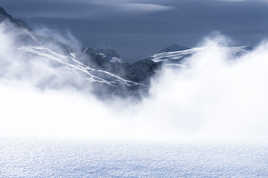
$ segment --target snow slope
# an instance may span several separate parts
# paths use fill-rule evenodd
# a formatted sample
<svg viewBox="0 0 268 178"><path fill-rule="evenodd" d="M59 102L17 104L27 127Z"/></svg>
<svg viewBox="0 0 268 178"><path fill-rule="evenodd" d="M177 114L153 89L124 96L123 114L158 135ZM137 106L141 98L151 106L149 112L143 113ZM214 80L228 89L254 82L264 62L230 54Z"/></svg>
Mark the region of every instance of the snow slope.
<svg viewBox="0 0 268 178"><path fill-rule="evenodd" d="M105 84L112 86L117 86L117 85L129 87L130 86L136 86L141 84L131 81L127 80L121 77L107 71L93 68L84 64L78 60L75 53L70 53L70 55L61 54L50 49L45 47L39 46L28 46L19 48L22 51L36 55L56 62L65 66L69 69L78 71L86 75L87 76L89 81L94 82Z"/></svg>
<svg viewBox="0 0 268 178"><path fill-rule="evenodd" d="M180 62L184 59L188 57L190 57L200 51L204 50L204 48L193 48L189 49L176 51L166 52L157 53L151 56L150 59L155 62ZM230 49L233 53L238 55L246 52L247 51L246 48L248 47L244 46L240 46L236 47L231 47Z"/></svg>

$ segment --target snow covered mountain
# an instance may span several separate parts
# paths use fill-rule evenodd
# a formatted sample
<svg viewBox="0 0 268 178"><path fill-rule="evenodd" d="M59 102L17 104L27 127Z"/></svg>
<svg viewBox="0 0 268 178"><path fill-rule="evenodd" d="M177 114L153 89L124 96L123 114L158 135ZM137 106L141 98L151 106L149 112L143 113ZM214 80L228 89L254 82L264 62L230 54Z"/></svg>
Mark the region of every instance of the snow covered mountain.
<svg viewBox="0 0 268 178"><path fill-rule="evenodd" d="M123 94L129 91L134 91L145 87L144 84L124 78L123 74L124 72L124 66L128 66L128 64L122 64L120 57L114 50L102 49L95 49L85 48L80 51L74 50L72 48L52 39L44 39L43 37L39 36L32 31L28 27L23 21L15 19L10 15L2 8L0 8L0 23L7 23L9 28L14 28L18 33L17 37L23 42L19 44L18 50L28 55L32 55L42 57L64 66L65 66L67 70L72 70L80 73L85 76L90 83L95 87L98 94L107 93L108 90L111 94L116 94L118 93ZM63 50L59 51L45 45L44 44L44 40L55 43L55 46L60 46Z"/></svg>
<svg viewBox="0 0 268 178"><path fill-rule="evenodd" d="M155 54L148 58L154 62L159 63L157 62L172 63L176 63L174 64L182 63L185 58L190 57L200 51L204 50L204 48L201 47L197 48L188 48L177 50L167 50L169 51L162 50L158 53ZM240 46L236 47L231 47L230 49L234 55L241 55L247 52L250 48L246 46Z"/></svg>
<svg viewBox="0 0 268 178"><path fill-rule="evenodd" d="M81 48L81 50L73 49L70 45L61 43L61 42L49 37L44 37L37 34L29 28L27 24L20 20L14 18L10 15L2 8L0 6L0 23L7 23L9 24L18 31L18 37L23 41L18 48L23 53L41 57L54 62L65 67L66 69L81 73L91 85L92 83L95 92L100 95L106 94L124 96L139 96L147 93L151 79L164 64L171 64L180 68L184 60L189 57L202 50L202 48L189 48L178 45L172 45L143 60L140 60L134 63L126 63L115 50L107 49ZM248 49L245 47L233 47L234 53L238 55L244 53ZM47 41L54 44L63 50L58 51L49 45L46 45Z"/></svg>

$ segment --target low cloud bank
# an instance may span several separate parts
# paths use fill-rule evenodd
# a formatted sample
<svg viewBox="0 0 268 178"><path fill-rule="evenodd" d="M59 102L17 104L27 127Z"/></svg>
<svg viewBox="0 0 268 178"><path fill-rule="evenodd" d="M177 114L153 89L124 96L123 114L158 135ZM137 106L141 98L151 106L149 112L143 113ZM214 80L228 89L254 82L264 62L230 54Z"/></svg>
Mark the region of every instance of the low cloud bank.
<svg viewBox="0 0 268 178"><path fill-rule="evenodd" d="M205 39L202 45L203 49L188 59L183 69L164 67L160 73L152 79L150 95L138 103L128 100L116 99L112 101L100 101L90 93L90 84L83 76L51 61L43 57L26 54L19 50L18 43L13 32L7 31L3 23L0 27L0 103L1 111L0 128L1 136L14 137L63 138L105 140L113 139L117 140L158 141L182 141L205 140L217 141L222 140L230 141L235 140L241 140L252 141L266 138L268 134L268 112L267 108L268 102L268 43L263 43L253 50L241 56L236 56L226 41L224 37L216 37ZM63 51L60 46L44 43L47 47L60 52Z"/></svg>

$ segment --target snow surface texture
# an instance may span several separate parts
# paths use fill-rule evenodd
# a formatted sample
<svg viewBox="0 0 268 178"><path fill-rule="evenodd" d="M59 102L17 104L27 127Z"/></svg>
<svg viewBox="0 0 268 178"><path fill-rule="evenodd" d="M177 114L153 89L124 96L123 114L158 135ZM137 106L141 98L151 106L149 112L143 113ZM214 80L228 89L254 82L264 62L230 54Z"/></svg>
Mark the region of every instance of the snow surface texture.
<svg viewBox="0 0 268 178"><path fill-rule="evenodd" d="M152 177L156 178L165 177L200 177L215 178L219 177L228 178L232 177L239 178L251 178L256 177L263 178L268 177L268 146L239 145L216 145L160 145L154 144L150 145L134 144L81 144L77 143L73 144L69 144L62 142L57 143L53 142L36 142L14 141L0 143L0 177L26 178L37 177L72 178L119 177Z"/></svg>

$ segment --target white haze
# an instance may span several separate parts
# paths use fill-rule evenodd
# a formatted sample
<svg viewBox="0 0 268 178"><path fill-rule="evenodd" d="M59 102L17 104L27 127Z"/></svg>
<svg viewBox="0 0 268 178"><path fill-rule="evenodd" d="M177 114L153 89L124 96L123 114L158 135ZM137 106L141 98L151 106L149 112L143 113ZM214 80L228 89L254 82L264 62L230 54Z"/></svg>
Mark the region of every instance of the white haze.
<svg viewBox="0 0 268 178"><path fill-rule="evenodd" d="M268 92L268 44L264 43L252 51L240 57L235 57L228 47L228 42L222 37L206 39L203 44L204 50L187 59L187 67L179 70L166 67L152 80L150 95L139 103L135 103L129 100L116 99L109 102L104 102L97 99L90 93L88 88L81 89L86 81L79 74L69 71L62 67L56 66L44 58L26 55L17 49L17 42L13 32L8 32L3 23L0 27L0 109L0 135L10 137L26 137L49 138L107 140L166 141L187 141L200 140L223 141L241 140L252 141L266 138L268 134Z"/></svg>

